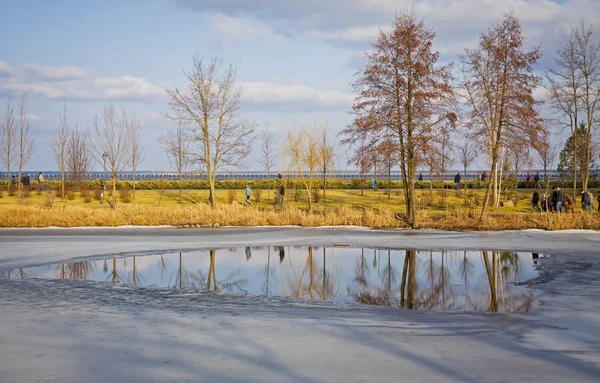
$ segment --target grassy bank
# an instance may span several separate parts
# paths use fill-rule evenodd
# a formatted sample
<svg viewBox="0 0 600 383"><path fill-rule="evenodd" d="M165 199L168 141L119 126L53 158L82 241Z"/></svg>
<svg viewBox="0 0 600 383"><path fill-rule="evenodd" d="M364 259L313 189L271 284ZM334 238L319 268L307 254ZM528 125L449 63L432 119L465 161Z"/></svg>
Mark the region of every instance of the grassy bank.
<svg viewBox="0 0 600 383"><path fill-rule="evenodd" d="M132 199L129 191L119 192L117 206L112 210L107 202L100 204L99 195L72 192L61 199L54 192L40 193L32 192L22 199L5 193L0 199L0 227L42 227L111 226L134 225L146 226L167 225L191 227L214 226L262 226L293 225L309 227L334 225L353 225L373 227L408 228L408 223L403 217L405 213L404 196L400 191L393 191L389 197L384 190L367 190L363 193L359 190L328 190L324 201L320 190L317 200L313 199L313 213L307 213L308 195L304 190L288 190L285 208L273 207L273 194L265 190L253 190L251 207L244 204L244 192L233 190L218 190L215 195L219 206L214 210L207 205L208 190L186 190L182 195L180 203L178 191L141 190L136 193L136 198ZM420 198L419 220L421 228L448 230L517 230L533 228L548 230L577 229L589 229L600 230L600 221L597 215L584 213L577 207L574 214L531 214L530 201L532 190L512 190L504 200L510 201L487 215L480 225L478 219L484 195L484 190L421 190L417 194Z"/></svg>
<svg viewBox="0 0 600 383"><path fill-rule="evenodd" d="M39 227L56 226L60 227L137 225L144 226L171 225L185 227L251 226L270 226L293 225L306 227L325 226L352 225L380 228L409 228L408 224L397 211L345 207L322 209L309 214L306 210L290 206L280 209L221 204L214 209L204 204L192 206L151 206L122 204L113 209L92 209L82 206L66 206L47 208L37 206L5 205L0 208L0 227ZM534 228L547 230L586 229L600 230L600 220L597 215L584 213L562 214L490 213L479 226L477 213L473 211L459 210L443 212L427 211L420 210L419 215L421 228L447 230L518 230Z"/></svg>

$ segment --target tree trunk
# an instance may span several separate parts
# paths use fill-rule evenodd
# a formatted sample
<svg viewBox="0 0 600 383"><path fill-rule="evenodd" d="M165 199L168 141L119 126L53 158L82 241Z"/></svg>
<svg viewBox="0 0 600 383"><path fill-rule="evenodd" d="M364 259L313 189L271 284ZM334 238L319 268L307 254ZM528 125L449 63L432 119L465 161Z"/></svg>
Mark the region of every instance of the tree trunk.
<svg viewBox="0 0 600 383"><path fill-rule="evenodd" d="M64 166L61 170L61 189L62 193L61 196L61 200L64 200L65 196L65 175Z"/></svg>
<svg viewBox="0 0 600 383"><path fill-rule="evenodd" d="M116 206L116 197L117 199L116 192L116 183L117 177L116 173L117 172L113 173L113 185L112 202L112 208L115 208Z"/></svg>
<svg viewBox="0 0 600 383"><path fill-rule="evenodd" d="M133 182L133 190L132 199L134 199L135 201L136 191L136 171L134 167L132 174Z"/></svg>

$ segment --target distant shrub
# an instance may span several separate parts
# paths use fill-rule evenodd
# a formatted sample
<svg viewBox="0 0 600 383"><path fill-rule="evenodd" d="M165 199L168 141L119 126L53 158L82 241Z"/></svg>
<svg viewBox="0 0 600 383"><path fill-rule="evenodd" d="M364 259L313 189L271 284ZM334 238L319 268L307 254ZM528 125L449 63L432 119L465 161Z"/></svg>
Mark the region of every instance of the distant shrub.
<svg viewBox="0 0 600 383"><path fill-rule="evenodd" d="M121 188L120 191L120 199L121 199L123 203L129 203L131 202L132 194L130 190L126 188Z"/></svg>
<svg viewBox="0 0 600 383"><path fill-rule="evenodd" d="M231 204L236 200L236 191L231 189L227 191L227 201L230 205Z"/></svg>
<svg viewBox="0 0 600 383"><path fill-rule="evenodd" d="M253 198L256 202L260 202L262 201L262 197L263 191L262 189L253 189L252 194Z"/></svg>
<svg viewBox="0 0 600 383"><path fill-rule="evenodd" d="M75 199L75 193L72 191L70 190L66 192L66 199L71 201Z"/></svg>
<svg viewBox="0 0 600 383"><path fill-rule="evenodd" d="M85 190L80 192L80 195L83 199L85 204L86 203L90 203L92 200L92 194L89 190Z"/></svg>
<svg viewBox="0 0 600 383"><path fill-rule="evenodd" d="M44 207L49 209L53 207L54 201L54 193L51 191L47 192L46 193L44 199Z"/></svg>

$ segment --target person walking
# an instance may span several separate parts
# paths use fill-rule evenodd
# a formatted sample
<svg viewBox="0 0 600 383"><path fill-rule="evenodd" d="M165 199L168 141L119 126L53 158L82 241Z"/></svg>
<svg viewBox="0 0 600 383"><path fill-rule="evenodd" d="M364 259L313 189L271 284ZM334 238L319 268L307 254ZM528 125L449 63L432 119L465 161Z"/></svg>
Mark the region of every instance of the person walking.
<svg viewBox="0 0 600 383"><path fill-rule="evenodd" d="M588 193L589 209L590 213L594 212L595 208L593 203L594 199L593 200L593 195L588 189Z"/></svg>
<svg viewBox="0 0 600 383"><path fill-rule="evenodd" d="M285 188L283 184L284 183L281 183L279 189L279 197L278 195L279 200L279 204L282 205L284 204Z"/></svg>
<svg viewBox="0 0 600 383"><path fill-rule="evenodd" d="M38 176L38 180L40 185L41 191L44 192L44 183L45 179L43 173L44 172L40 172Z"/></svg>
<svg viewBox="0 0 600 383"><path fill-rule="evenodd" d="M480 172L478 172L477 175L477 189L481 189L481 186L482 176Z"/></svg>
<svg viewBox="0 0 600 383"><path fill-rule="evenodd" d="M539 207L539 194L537 190L537 188L535 188L532 197L532 208L534 213L540 210Z"/></svg>
<svg viewBox="0 0 600 383"><path fill-rule="evenodd" d="M460 188L461 177L459 172L457 172L454 178L454 181L456 185L456 189L459 190Z"/></svg>
<svg viewBox="0 0 600 383"><path fill-rule="evenodd" d="M419 173L418 180L418 181L422 182L423 181L423 177L422 173Z"/></svg>
<svg viewBox="0 0 600 383"><path fill-rule="evenodd" d="M529 188L531 179L530 173L528 171L526 174L526 188Z"/></svg>
<svg viewBox="0 0 600 383"><path fill-rule="evenodd" d="M245 191L245 202L249 205L251 204L250 200L251 194L251 189L249 185L247 183Z"/></svg>
<svg viewBox="0 0 600 383"><path fill-rule="evenodd" d="M372 183L372 188L375 192L377 189L377 182L375 178L373 178Z"/></svg>
<svg viewBox="0 0 600 383"><path fill-rule="evenodd" d="M556 204L556 210L559 214L562 210L563 206L563 193L560 187L558 186L556 189L557 193Z"/></svg>
<svg viewBox="0 0 600 383"><path fill-rule="evenodd" d="M483 182L486 182L487 180L487 171L483 171L481 178L482 183Z"/></svg>
<svg viewBox="0 0 600 383"><path fill-rule="evenodd" d="M534 186L538 188L540 187L539 183L540 179L540 175L539 172L535 172L537 173L534 176Z"/></svg>

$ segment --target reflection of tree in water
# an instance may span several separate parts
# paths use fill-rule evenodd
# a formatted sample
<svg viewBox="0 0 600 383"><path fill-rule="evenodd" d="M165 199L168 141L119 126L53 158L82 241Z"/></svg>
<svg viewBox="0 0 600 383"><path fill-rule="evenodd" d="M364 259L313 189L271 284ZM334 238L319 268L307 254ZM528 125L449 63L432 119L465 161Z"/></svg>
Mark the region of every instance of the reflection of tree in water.
<svg viewBox="0 0 600 383"><path fill-rule="evenodd" d="M116 258L112 258L112 269L106 278L106 281L110 281L112 283L122 282L123 278L122 274L118 273L117 268L117 262Z"/></svg>
<svg viewBox="0 0 600 383"><path fill-rule="evenodd" d="M300 299L312 299L327 300L336 294L335 288L337 279L336 269L330 265L329 270L327 264L326 249L323 248L322 256L317 255L318 248L310 247L307 248L307 258L301 272L294 270L293 264L290 262L292 272L287 274L290 278L288 282L294 292L294 297ZM299 249L305 249L301 247Z"/></svg>
<svg viewBox="0 0 600 383"><path fill-rule="evenodd" d="M23 279L28 278L28 274L26 273L24 269L20 268L17 270L9 270L7 271L7 275L8 279Z"/></svg>
<svg viewBox="0 0 600 383"><path fill-rule="evenodd" d="M493 312L525 312L533 310L534 296L529 292L518 294L511 294L511 285L510 281L505 281L510 274L514 273L515 278L519 278L521 271L518 254L507 252L502 253L496 252L492 252L491 261L487 251L482 251L482 255L486 271L487 278L489 286L489 304L488 311Z"/></svg>
<svg viewBox="0 0 600 383"><path fill-rule="evenodd" d="M415 308L422 309L428 309L437 308L450 309L453 305L454 292L452 288L451 277L451 273L448 260L448 252L441 251L441 261L438 267L433 259L433 252L430 251L427 264L426 262L427 277L429 284L429 289L422 291L415 303ZM461 269L465 266L461 263Z"/></svg>
<svg viewBox="0 0 600 383"><path fill-rule="evenodd" d="M132 270L127 276L127 282L133 284L133 285L144 284L145 279L143 277L139 272L136 265L136 256L132 256Z"/></svg>
<svg viewBox="0 0 600 383"><path fill-rule="evenodd" d="M354 279L358 288L355 290L349 287L348 290L348 295L353 297L358 303L380 305L391 306L393 303L393 291L392 287L396 281L396 273L391 264L391 253L389 250L387 262L379 274L381 281L381 287L374 287L367 279L368 266L365 260L364 249L361 249L361 256L357 261ZM377 250L375 248L374 253L374 267L376 267L376 254Z"/></svg>
<svg viewBox="0 0 600 383"><path fill-rule="evenodd" d="M216 273L216 250L209 250L210 259L208 277L205 277L201 270L196 273L188 273L182 268L181 253L180 254L180 268L183 272L178 272L178 276L183 276L180 280L180 288L186 288L203 289L207 291L212 291L232 293L247 293L244 287L247 285L247 280L241 278L239 272L232 272L225 279L217 280Z"/></svg>

